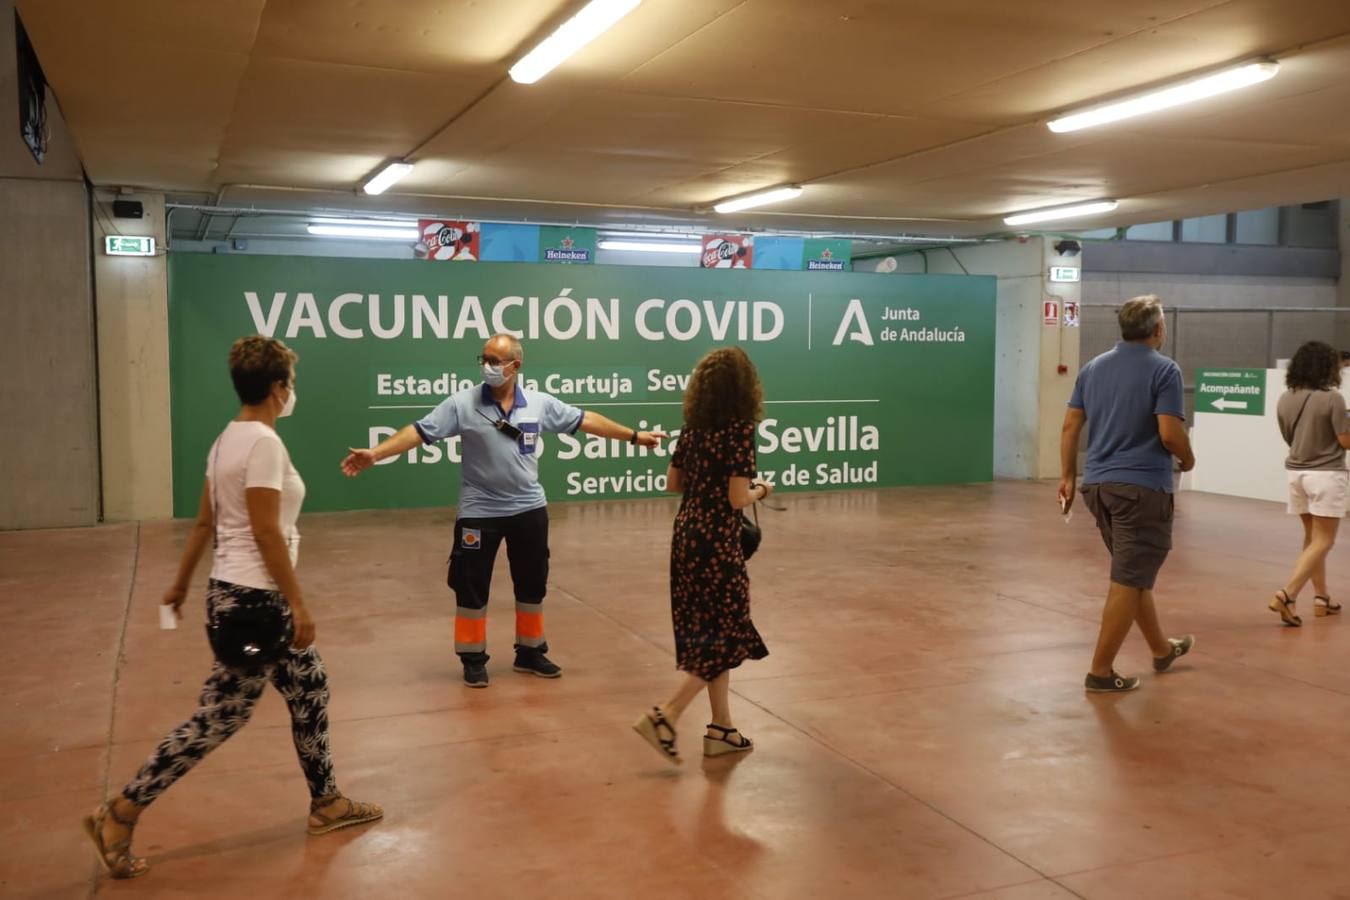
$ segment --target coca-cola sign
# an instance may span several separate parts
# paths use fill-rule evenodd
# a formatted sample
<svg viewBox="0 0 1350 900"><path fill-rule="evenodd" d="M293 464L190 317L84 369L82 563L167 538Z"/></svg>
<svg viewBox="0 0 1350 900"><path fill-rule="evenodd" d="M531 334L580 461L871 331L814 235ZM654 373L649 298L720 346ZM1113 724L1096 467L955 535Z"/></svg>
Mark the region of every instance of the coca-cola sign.
<svg viewBox="0 0 1350 900"><path fill-rule="evenodd" d="M734 234L704 235L702 245L701 268L738 268L751 269L753 260L753 236Z"/></svg>

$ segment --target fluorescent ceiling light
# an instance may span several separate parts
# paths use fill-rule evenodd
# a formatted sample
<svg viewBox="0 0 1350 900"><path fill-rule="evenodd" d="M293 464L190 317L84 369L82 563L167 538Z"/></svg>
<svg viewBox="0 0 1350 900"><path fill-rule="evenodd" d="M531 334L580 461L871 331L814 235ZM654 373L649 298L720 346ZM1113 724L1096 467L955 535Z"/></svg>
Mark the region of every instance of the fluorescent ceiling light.
<svg viewBox="0 0 1350 900"><path fill-rule="evenodd" d="M338 217L315 217L310 220L310 224L325 225L360 226L382 228L415 228L417 225L416 221L385 219L344 218Z"/></svg>
<svg viewBox="0 0 1350 900"><path fill-rule="evenodd" d="M611 239L625 240L632 239L646 240L685 241L701 239L701 234L688 231L636 231L614 230L603 230L598 233L602 240Z"/></svg>
<svg viewBox="0 0 1350 900"><path fill-rule="evenodd" d="M684 243L617 240L603 240L599 242L599 249L610 250L621 250L645 252L686 253L698 254L702 251L701 243Z"/></svg>
<svg viewBox="0 0 1350 900"><path fill-rule="evenodd" d="M760 206L792 199L800 195L803 190L801 186L789 185L727 199L714 204L714 210L718 213L729 213Z"/></svg>
<svg viewBox="0 0 1350 900"><path fill-rule="evenodd" d="M363 191L369 195L376 195L381 194L408 174L413 168L413 164L402 162L392 162L387 165L373 178L363 186Z"/></svg>
<svg viewBox="0 0 1350 900"><path fill-rule="evenodd" d="M354 225L332 225L310 224L307 228L308 233L315 236L334 237L353 237L383 239L415 240L420 236L417 228L397 228Z"/></svg>
<svg viewBox="0 0 1350 900"><path fill-rule="evenodd" d="M1118 203L1114 200L1102 200L1076 204L1053 207L1009 215L1003 220L1006 225L1012 226L1092 215L1116 210Z"/></svg>
<svg viewBox="0 0 1350 900"><path fill-rule="evenodd" d="M1277 62L1264 61L1237 66L1159 89L1087 109L1051 121L1047 124L1051 131L1059 133L1076 131L1185 104L1263 82L1275 76L1280 68Z"/></svg>
<svg viewBox="0 0 1350 900"><path fill-rule="evenodd" d="M592 0L509 69L509 76L518 83L533 84L610 28L640 4L641 0Z"/></svg>

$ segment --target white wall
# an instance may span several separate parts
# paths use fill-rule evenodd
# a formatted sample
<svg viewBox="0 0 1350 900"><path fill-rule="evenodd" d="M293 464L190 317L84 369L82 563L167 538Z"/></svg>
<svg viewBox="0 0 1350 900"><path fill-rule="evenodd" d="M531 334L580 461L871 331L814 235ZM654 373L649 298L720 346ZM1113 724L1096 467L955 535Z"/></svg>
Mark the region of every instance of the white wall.
<svg viewBox="0 0 1350 900"><path fill-rule="evenodd" d="M5 362L6 382L0 393L0 420L7 424L6 440L0 443L0 529L92 525L99 512L98 448L88 207L81 165L53 97L47 103L50 138L44 163L39 164L19 137L13 7L9 0L0 0L0 306L6 315L0 333L0 359Z"/></svg>
<svg viewBox="0 0 1350 900"><path fill-rule="evenodd" d="M1288 502L1288 483L1284 463L1289 451L1279 431L1276 411L1279 399L1285 391L1285 370L1266 370L1266 381L1264 414L1260 416L1205 412L1198 405L1191 434L1197 464L1184 485L1187 489L1277 502ZM1340 390L1350 403L1350 384L1345 384ZM1232 452L1240 447L1242 452Z"/></svg>

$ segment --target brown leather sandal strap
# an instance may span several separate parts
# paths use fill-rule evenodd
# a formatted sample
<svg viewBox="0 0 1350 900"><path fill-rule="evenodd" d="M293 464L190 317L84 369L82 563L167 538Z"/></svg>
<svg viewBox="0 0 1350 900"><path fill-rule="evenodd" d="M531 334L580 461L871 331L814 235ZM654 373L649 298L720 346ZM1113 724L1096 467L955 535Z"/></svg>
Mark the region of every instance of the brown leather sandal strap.
<svg viewBox="0 0 1350 900"><path fill-rule="evenodd" d="M123 818L117 813L114 803L109 802L102 805L107 816L109 816L120 825L129 828L134 828L137 823L133 820L129 821Z"/></svg>

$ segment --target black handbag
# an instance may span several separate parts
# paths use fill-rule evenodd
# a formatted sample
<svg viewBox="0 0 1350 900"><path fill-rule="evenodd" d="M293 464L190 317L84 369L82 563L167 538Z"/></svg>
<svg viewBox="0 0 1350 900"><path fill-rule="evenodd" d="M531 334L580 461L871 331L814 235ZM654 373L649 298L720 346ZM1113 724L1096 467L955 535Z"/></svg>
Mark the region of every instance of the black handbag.
<svg viewBox="0 0 1350 900"><path fill-rule="evenodd" d="M762 540L762 530L758 522L757 503L752 504L753 520L742 512L740 516L741 534L741 544L743 552L743 559L748 560L758 549Z"/></svg>
<svg viewBox="0 0 1350 900"><path fill-rule="evenodd" d="M244 601L238 602L208 622L206 628L209 641L216 659L226 668L236 671L253 671L276 662L286 655L294 636L292 621L286 610L274 603L264 599L257 602Z"/></svg>
<svg viewBox="0 0 1350 900"><path fill-rule="evenodd" d="M276 662L286 654L294 637L293 623L288 609L264 597L256 599L238 598L216 614L208 616L206 631L215 658L228 669L241 672L253 671ZM213 523L213 550L218 544L219 507L216 496L216 485L219 475L218 464L223 434L217 443L212 485Z"/></svg>

